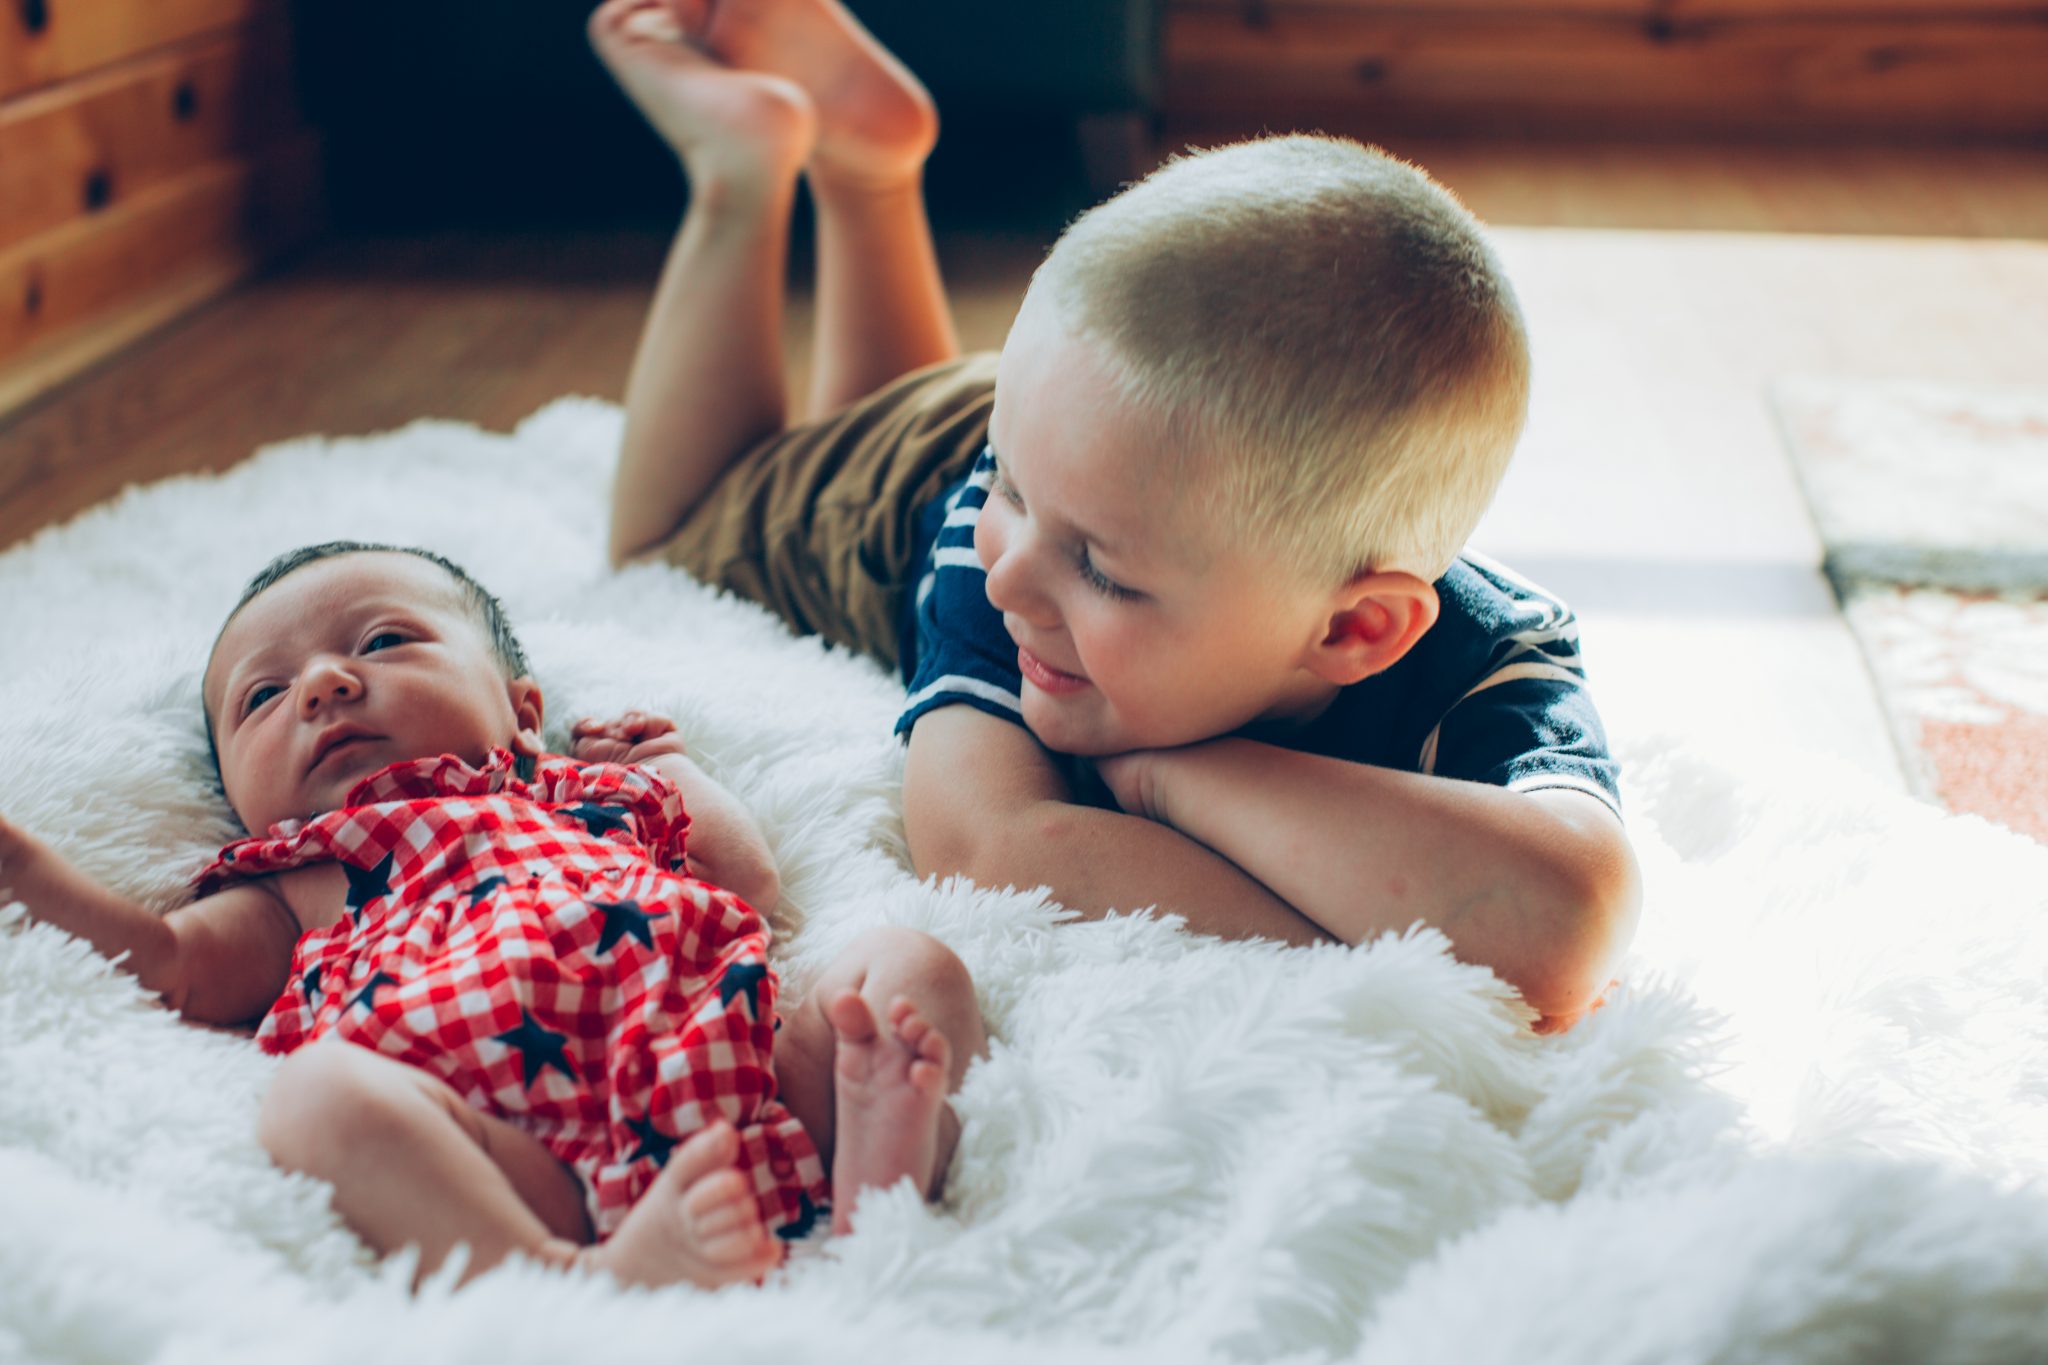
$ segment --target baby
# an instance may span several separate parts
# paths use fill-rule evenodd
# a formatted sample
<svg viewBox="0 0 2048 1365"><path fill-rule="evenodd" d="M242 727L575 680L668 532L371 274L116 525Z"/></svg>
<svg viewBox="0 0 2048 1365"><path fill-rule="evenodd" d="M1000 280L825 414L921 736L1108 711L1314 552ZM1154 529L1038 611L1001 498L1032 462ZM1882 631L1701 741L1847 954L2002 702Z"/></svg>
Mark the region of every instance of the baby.
<svg viewBox="0 0 2048 1365"><path fill-rule="evenodd" d="M284 555L254 579L221 631L202 679L205 711L227 800L253 836L228 846L199 879L199 899L161 918L92 882L45 844L0 819L0 897L94 944L195 1023L239 1024L261 1017L257 1042L286 1058L263 1101L259 1136L278 1164L332 1181L336 1211L378 1252L419 1245L422 1277L465 1243L470 1277L519 1251L548 1263L603 1269L625 1283L718 1285L760 1277L829 1201L835 1231L845 1231L860 1191L909 1178L930 1197L941 1182L959 1127L945 1099L984 1040L971 980L957 957L928 935L874 930L832 963L802 1006L780 1018L764 920L780 889L761 834L743 808L689 760L670 722L641 714L575 726L572 758L542 753L542 697L496 600L452 563L424 551L337 541Z"/></svg>

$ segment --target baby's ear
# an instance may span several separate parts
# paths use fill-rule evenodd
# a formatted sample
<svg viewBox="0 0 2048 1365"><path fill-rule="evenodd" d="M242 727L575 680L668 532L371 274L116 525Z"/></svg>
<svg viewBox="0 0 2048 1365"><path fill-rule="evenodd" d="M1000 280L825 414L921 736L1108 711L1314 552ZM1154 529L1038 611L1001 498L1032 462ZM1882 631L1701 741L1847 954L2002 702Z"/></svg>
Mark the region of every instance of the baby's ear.
<svg viewBox="0 0 2048 1365"><path fill-rule="evenodd" d="M1339 686L1347 686L1390 668L1408 653L1439 617L1440 601L1432 584L1414 575L1399 571L1364 572L1348 582L1339 594L1328 617L1324 637L1312 646L1307 666L1316 675Z"/></svg>
<svg viewBox="0 0 2048 1365"><path fill-rule="evenodd" d="M537 756L545 752L541 735L544 716L544 699L540 687L529 677L522 676L508 681L508 697L512 704L517 729L511 746L516 754Z"/></svg>

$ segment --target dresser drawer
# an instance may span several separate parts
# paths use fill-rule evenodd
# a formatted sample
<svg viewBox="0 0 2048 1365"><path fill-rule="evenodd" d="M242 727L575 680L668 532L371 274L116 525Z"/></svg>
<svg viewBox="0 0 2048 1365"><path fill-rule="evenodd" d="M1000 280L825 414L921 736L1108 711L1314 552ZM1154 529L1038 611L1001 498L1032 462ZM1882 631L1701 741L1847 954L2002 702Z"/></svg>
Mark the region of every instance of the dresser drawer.
<svg viewBox="0 0 2048 1365"><path fill-rule="evenodd" d="M319 223L319 146L313 134L277 144L257 158L206 163L98 215L72 222L0 252L0 413L257 269L282 250L303 241Z"/></svg>
<svg viewBox="0 0 2048 1365"><path fill-rule="evenodd" d="M290 55L284 26L268 22L252 29L194 41L0 105L0 250L73 220L102 213L207 162L249 155L298 132L300 122L290 81Z"/></svg>
<svg viewBox="0 0 2048 1365"><path fill-rule="evenodd" d="M0 0L0 99L45 86L172 43L238 25L262 15L283 13L283 0Z"/></svg>

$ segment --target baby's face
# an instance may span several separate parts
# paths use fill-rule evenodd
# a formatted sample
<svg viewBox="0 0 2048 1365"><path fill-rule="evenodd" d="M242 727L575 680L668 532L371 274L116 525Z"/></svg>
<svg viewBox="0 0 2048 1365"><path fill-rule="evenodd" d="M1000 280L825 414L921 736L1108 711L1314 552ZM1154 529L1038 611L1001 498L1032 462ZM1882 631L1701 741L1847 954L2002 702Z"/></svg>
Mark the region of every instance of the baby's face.
<svg viewBox="0 0 2048 1365"><path fill-rule="evenodd" d="M455 581L436 565L408 553L353 553L315 562L290 574L247 604L224 630L206 672L202 693L212 722L226 796L247 829L260 834L279 821L336 809L354 784L390 763L450 753L474 763L495 747L538 753L542 698L530 679L507 679Z"/></svg>
<svg viewBox="0 0 2048 1365"><path fill-rule="evenodd" d="M1310 718L1328 704L1337 689L1305 667L1312 645L1327 633L1332 598L1225 526L1205 525L1178 494L1167 425L1119 396L1098 343L1074 336L1043 301L1028 299L1001 357L989 439L998 463L997 480L977 525L975 549L988 574L987 593L1019 650L1024 720L1042 743L1057 751L1090 756L1198 742L1261 720L1286 723Z"/></svg>

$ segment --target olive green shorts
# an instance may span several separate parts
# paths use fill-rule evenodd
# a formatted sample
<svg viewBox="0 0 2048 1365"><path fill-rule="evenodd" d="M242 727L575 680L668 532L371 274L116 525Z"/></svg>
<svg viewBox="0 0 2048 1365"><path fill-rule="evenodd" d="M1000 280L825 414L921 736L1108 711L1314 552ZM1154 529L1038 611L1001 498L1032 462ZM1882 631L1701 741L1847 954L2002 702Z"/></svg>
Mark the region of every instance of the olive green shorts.
<svg viewBox="0 0 2048 1365"><path fill-rule="evenodd" d="M900 624L917 565L912 563L917 513L971 467L986 441L997 357L982 353L915 371L819 421L790 428L746 452L727 471L654 554L705 582L768 606L799 632L815 634L897 666Z"/></svg>

